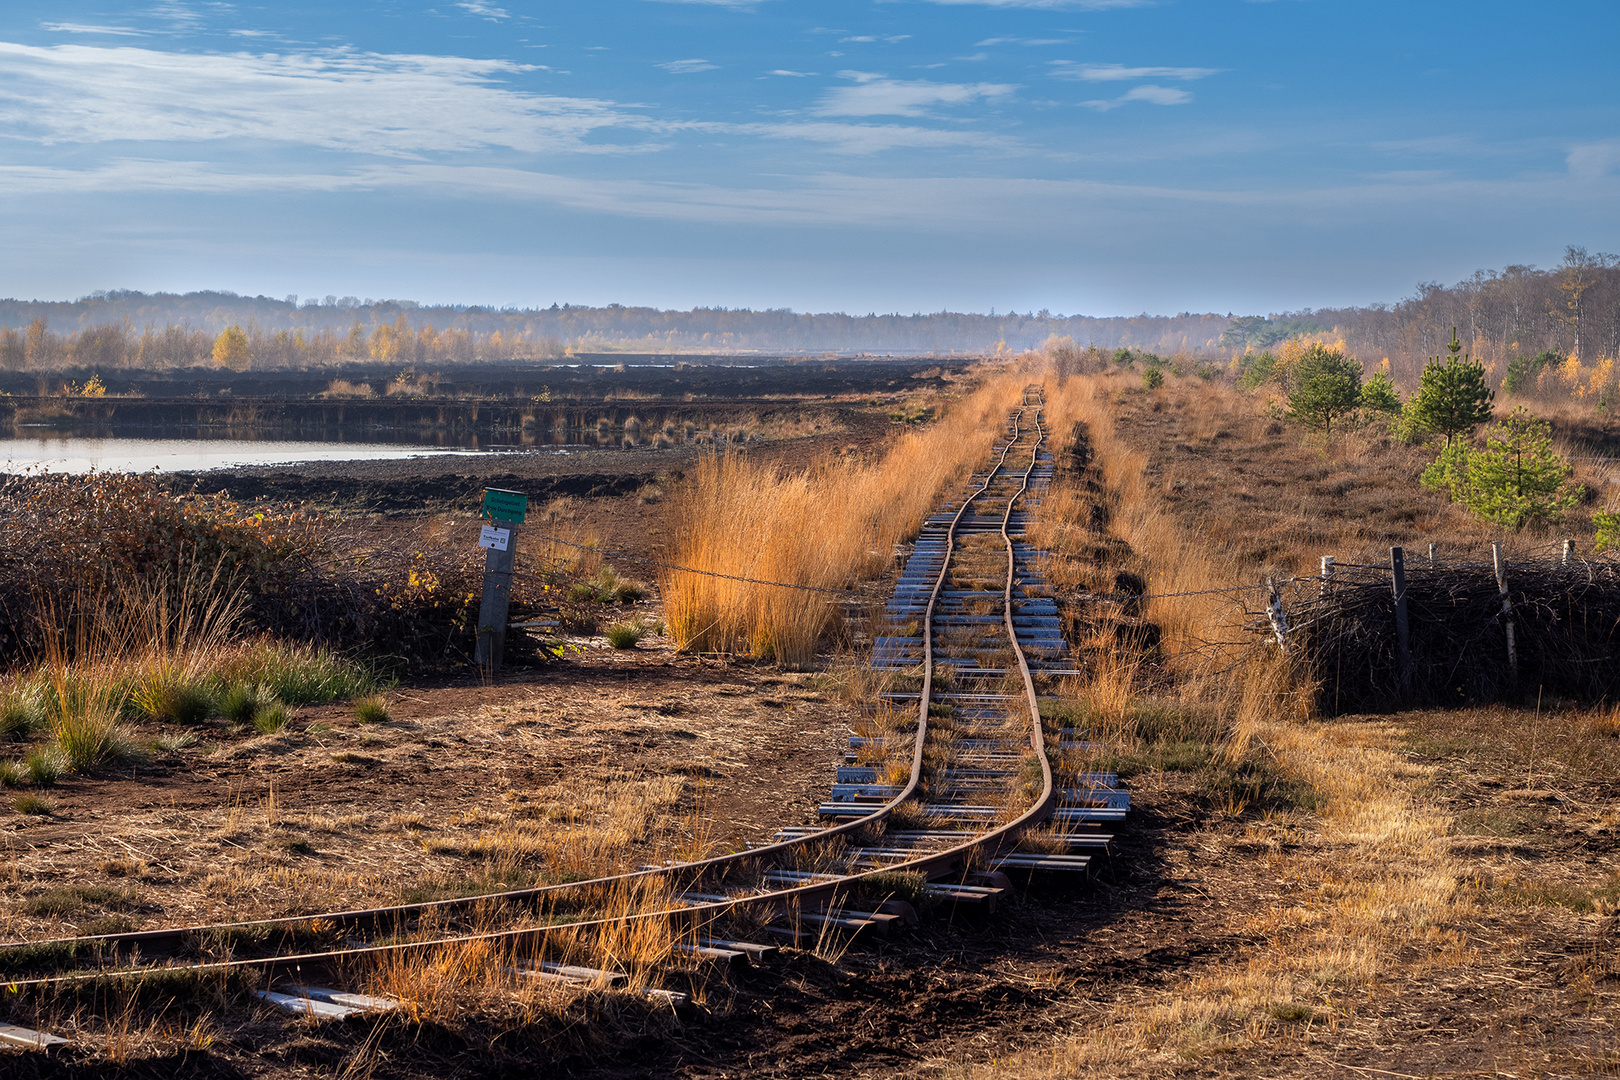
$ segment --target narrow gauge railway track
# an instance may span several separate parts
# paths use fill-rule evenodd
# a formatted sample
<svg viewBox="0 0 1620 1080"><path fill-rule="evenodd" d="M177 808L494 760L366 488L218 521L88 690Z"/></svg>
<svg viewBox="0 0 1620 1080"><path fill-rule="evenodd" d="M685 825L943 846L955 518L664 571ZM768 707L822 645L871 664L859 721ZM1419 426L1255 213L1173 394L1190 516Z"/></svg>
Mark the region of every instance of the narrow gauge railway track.
<svg viewBox="0 0 1620 1080"><path fill-rule="evenodd" d="M1053 600L1042 596L1032 561L1037 553L1021 542L1029 506L1043 494L1052 474L1038 389L1030 387L993 454L994 463L959 501L946 503L924 526L886 612L892 633L875 641L874 666L895 676L876 708L871 731L854 736L821 815L826 827L782 829L770 842L725 855L586 881L452 900L264 920L0 945L0 978L13 990L159 975L260 972L261 998L290 1009L334 1016L396 1004L388 1000L306 986L308 980L342 981L363 966L454 947L488 946L520 975L612 986L624 976L594 956L638 932L669 942L668 955L694 960L743 959L769 948L725 937L727 927L746 926L799 941L833 932L857 932L915 918L911 905L894 898L901 880L935 901L992 906L1014 870L1084 870L1091 851L1107 845L1105 825L1122 819L1129 802L1110 774L1070 774L1059 787L1050 761L1087 748L1078 731L1061 731L1050 741L1041 723L1036 680L1071 674ZM0 1024L0 1042L45 1046L56 1037ZM681 993L649 986L643 992L678 1003Z"/></svg>

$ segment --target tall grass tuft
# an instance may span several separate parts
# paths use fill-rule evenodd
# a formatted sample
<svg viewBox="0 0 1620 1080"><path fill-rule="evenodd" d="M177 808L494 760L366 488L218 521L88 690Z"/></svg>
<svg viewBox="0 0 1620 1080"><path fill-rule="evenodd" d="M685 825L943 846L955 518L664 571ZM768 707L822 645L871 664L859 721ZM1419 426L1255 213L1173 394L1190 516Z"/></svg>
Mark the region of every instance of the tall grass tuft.
<svg viewBox="0 0 1620 1080"><path fill-rule="evenodd" d="M916 533L946 487L962 479L988 452L1020 396L1023 381L1017 374L1002 374L954 406L941 422L901 437L879 461L829 460L805 472L785 472L731 453L702 457L672 510L676 563L699 572L667 571L661 583L669 629L681 649L748 653L792 666L806 665L840 615L828 594L734 580L741 577L821 589L841 589L884 568L896 543Z"/></svg>
<svg viewBox="0 0 1620 1080"><path fill-rule="evenodd" d="M87 773L134 761L139 755L135 745L119 719L120 710L116 686L103 679L73 678L64 670L53 671L53 689L57 692L51 704L54 744L72 771Z"/></svg>
<svg viewBox="0 0 1620 1080"><path fill-rule="evenodd" d="M323 703L369 693L377 682L365 667L328 649L306 645L261 640L222 656L214 670L229 684L260 686L279 701L289 704Z"/></svg>

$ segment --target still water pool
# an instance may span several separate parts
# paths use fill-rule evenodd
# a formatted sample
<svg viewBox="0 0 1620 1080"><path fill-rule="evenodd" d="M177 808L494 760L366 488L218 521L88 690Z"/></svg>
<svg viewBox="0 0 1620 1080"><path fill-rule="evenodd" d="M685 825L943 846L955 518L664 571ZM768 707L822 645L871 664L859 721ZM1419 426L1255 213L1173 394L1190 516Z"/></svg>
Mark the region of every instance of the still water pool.
<svg viewBox="0 0 1620 1080"><path fill-rule="evenodd" d="M383 460L487 454L492 451L393 444L301 441L239 441L235 440L43 437L0 440L0 473L18 474L32 470L56 473L84 473L92 470L142 472L158 469L164 472L203 471L245 465L275 465L311 462Z"/></svg>

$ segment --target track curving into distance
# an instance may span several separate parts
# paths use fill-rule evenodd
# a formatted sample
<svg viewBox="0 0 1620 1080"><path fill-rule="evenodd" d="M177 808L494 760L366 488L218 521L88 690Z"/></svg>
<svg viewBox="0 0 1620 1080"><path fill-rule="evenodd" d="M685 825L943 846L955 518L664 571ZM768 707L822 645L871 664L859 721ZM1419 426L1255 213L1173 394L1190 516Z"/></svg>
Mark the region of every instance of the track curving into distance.
<svg viewBox="0 0 1620 1080"><path fill-rule="evenodd" d="M1033 622L1020 608L1030 554L1019 546L1021 510L1037 476L1050 477L1039 389L1030 388L1013 417L992 465L946 520L938 513L926 528L913 561L939 562L923 608L920 637L880 638L875 664L895 668L921 662L921 676L909 773L898 792L877 784L855 784L856 796L822 806L824 815L840 822L821 829L784 829L768 844L703 860L661 866L584 881L452 900L321 913L267 920L140 931L52 941L0 943L0 964L12 949L61 960L47 973L6 980L16 988L152 971L341 970L353 963L467 943L493 943L539 952L558 928L576 936L656 919L691 937L744 910L794 924L817 913L840 912L878 875L904 872L934 883L965 879L975 868L997 866L1030 830L1051 819L1060 797L1091 807L1118 807L1092 797L1112 780L1090 779L1091 789L1057 790L1040 715L1036 684L1018 622ZM955 749L948 731L931 744L930 713L942 709L940 683L953 684L964 670L984 681L1008 683L1015 672L986 669L982 662L936 655L936 636L983 629L988 616L963 613L994 598L1021 692L971 694L980 715L999 709L1007 725L1021 713L1028 723L1027 740L956 740L970 750ZM970 755L994 744L996 754L1038 764L1039 784L1021 811L960 805L923 789L930 745ZM555 913L575 897L645 896L645 909L607 918L469 932L438 931L416 940L398 940L402 930L427 921L429 926L518 904ZM994 590L949 590L955 560L960 574L963 536L993 534L1005 549L1005 572ZM923 829L884 849L869 846L897 813L907 806L926 820L972 811L987 828L961 831ZM192 961L181 959L199 941L282 936L281 946L266 955ZM1118 820L1115 811L1064 810L1075 821ZM923 596L902 596L903 585L889 609L903 617ZM312 935L339 938L337 947L297 948ZM958 775L1005 776L1010 769L955 769ZM811 873L798 868L813 855L825 869ZM355 939L369 930L393 939L373 942ZM941 677L941 668L954 659L953 675ZM1008 782L1008 808L1018 802ZM1048 673L1068 674L1041 660Z"/></svg>

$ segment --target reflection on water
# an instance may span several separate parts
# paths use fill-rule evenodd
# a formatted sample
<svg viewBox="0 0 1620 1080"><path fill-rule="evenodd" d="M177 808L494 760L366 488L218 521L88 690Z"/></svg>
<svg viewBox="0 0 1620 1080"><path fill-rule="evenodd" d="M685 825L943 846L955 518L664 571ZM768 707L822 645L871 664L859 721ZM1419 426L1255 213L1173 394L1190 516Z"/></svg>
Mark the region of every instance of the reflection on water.
<svg viewBox="0 0 1620 1080"><path fill-rule="evenodd" d="M45 438L0 439L0 473L21 473L32 469L60 473L83 473L91 470L141 472L157 469L167 472L212 470L242 465L271 465L321 461L397 460L426 456L460 456L501 452L495 449L475 450L397 444L299 441L242 441L219 439Z"/></svg>

